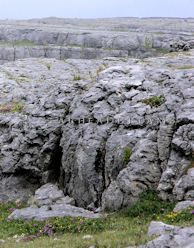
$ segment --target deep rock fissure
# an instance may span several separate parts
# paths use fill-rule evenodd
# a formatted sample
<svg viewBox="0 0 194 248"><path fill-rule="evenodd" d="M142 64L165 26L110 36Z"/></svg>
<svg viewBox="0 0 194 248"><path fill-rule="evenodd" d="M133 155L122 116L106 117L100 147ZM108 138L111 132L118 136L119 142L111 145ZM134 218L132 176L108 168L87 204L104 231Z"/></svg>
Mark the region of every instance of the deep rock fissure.
<svg viewBox="0 0 194 248"><path fill-rule="evenodd" d="M49 170L48 174L47 183L51 182L53 183L57 183L61 189L64 185L63 186L64 182L63 184L64 179L63 178L63 173L61 161L62 155L62 148L58 145L57 144L56 150L52 158L52 160L49 166Z"/></svg>

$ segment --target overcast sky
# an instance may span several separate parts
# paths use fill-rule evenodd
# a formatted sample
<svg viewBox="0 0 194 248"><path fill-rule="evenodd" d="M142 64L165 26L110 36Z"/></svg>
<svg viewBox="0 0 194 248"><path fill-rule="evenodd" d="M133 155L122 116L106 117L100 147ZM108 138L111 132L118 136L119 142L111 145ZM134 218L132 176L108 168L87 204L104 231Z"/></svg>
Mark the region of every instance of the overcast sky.
<svg viewBox="0 0 194 248"><path fill-rule="evenodd" d="M38 18L49 17L53 16L63 18L94 18L117 17L184 17L182 18L190 17L194 17L194 0L0 0L0 19L25 19Z"/></svg>

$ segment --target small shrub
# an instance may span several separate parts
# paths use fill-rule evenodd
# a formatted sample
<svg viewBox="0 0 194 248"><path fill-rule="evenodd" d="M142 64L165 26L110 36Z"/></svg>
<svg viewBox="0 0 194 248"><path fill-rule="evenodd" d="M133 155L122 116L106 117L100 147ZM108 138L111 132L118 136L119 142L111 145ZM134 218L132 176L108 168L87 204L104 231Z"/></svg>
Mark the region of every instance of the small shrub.
<svg viewBox="0 0 194 248"><path fill-rule="evenodd" d="M151 106L151 107L156 106L158 106L162 104L163 100L162 101L163 95L158 96L160 97L156 96L146 99L142 100L139 101L141 102Z"/></svg>
<svg viewBox="0 0 194 248"><path fill-rule="evenodd" d="M123 158L124 166L126 167L130 160L130 158L132 154L131 148L130 150L129 147L125 147L124 150L123 154Z"/></svg>
<svg viewBox="0 0 194 248"><path fill-rule="evenodd" d="M145 45L142 47L146 50L149 51L151 46L152 41L147 37L145 39Z"/></svg>

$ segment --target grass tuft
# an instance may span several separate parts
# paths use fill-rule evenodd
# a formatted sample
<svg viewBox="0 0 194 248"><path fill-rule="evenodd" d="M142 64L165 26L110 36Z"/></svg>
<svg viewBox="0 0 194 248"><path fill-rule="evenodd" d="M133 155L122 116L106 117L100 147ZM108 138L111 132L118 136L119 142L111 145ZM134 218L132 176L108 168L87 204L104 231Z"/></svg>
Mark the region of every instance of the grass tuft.
<svg viewBox="0 0 194 248"><path fill-rule="evenodd" d="M78 81L82 79L80 76L76 76L74 73L73 77L74 75L74 81Z"/></svg>

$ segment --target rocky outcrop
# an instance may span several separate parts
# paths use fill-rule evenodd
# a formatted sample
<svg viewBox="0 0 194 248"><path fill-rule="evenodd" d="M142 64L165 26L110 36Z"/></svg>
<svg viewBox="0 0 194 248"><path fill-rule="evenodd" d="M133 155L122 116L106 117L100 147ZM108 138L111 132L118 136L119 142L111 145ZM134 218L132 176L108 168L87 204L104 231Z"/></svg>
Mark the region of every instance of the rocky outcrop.
<svg viewBox="0 0 194 248"><path fill-rule="evenodd" d="M183 247L188 248L192 248L193 246L194 240L193 236L194 232L194 228L192 227L181 227L169 225L167 225L161 222L158 222L152 221L149 227L148 232L148 237L153 236L157 237L157 238L149 242L145 245L142 245L137 248L156 248L154 247L161 248L169 247L172 248L181 248Z"/></svg>
<svg viewBox="0 0 194 248"><path fill-rule="evenodd" d="M74 199L67 196L65 197L62 191L58 189L58 186L50 183L44 185L35 192L35 196L30 198L30 202L31 204L35 203L37 205L32 205L29 207L21 209L14 210L10 216L8 217L11 221L12 219L37 220L41 220L53 217L75 216L79 216L87 218L98 218L103 215L101 214L96 213L73 206L75 202Z"/></svg>
<svg viewBox="0 0 194 248"><path fill-rule="evenodd" d="M179 41L171 43L170 46L169 52L170 50L170 52L187 51L191 49L194 49L194 40L186 42L184 41L179 40Z"/></svg>
<svg viewBox="0 0 194 248"><path fill-rule="evenodd" d="M55 59L33 58L25 59L7 63L0 67L0 144L1 148L0 169L0 200L11 201L27 201L37 188L49 182L54 182L58 184L64 195L73 198L76 206L108 209L113 210L131 206L139 200L139 194L147 189L158 190L160 197L165 200L175 198L181 200L193 200L193 170L192 166L193 152L193 98L194 72L192 67L186 67L194 62L194 52L190 52L177 55L141 60L127 58L123 59L108 57L101 60L88 60L68 59L64 61ZM126 147L131 150L132 154L128 163L123 163L123 155ZM10 113L14 106L20 104L25 105L21 112Z"/></svg>
<svg viewBox="0 0 194 248"><path fill-rule="evenodd" d="M170 18L161 19L155 18L148 19L130 18L125 18L86 20L74 20L66 19L49 18L40 20L10 20L0 21L0 63L3 64L4 62L27 58L47 58L66 59L70 58L75 59L101 59L108 56L119 57L133 57L142 59L147 57L158 56L169 51L186 50L193 48L193 31L194 29L192 19L179 20Z"/></svg>
<svg viewBox="0 0 194 248"><path fill-rule="evenodd" d="M60 60L72 58L73 59L101 59L105 57L111 56L112 57L124 57L122 58L128 57L128 50L111 49L95 48L90 47L90 48L79 46L81 47L73 47L69 46L65 47L61 46L31 46L33 47L27 46L10 46L0 45L0 64L2 64L6 62L13 61L20 59L31 58L49 58L62 59Z"/></svg>

